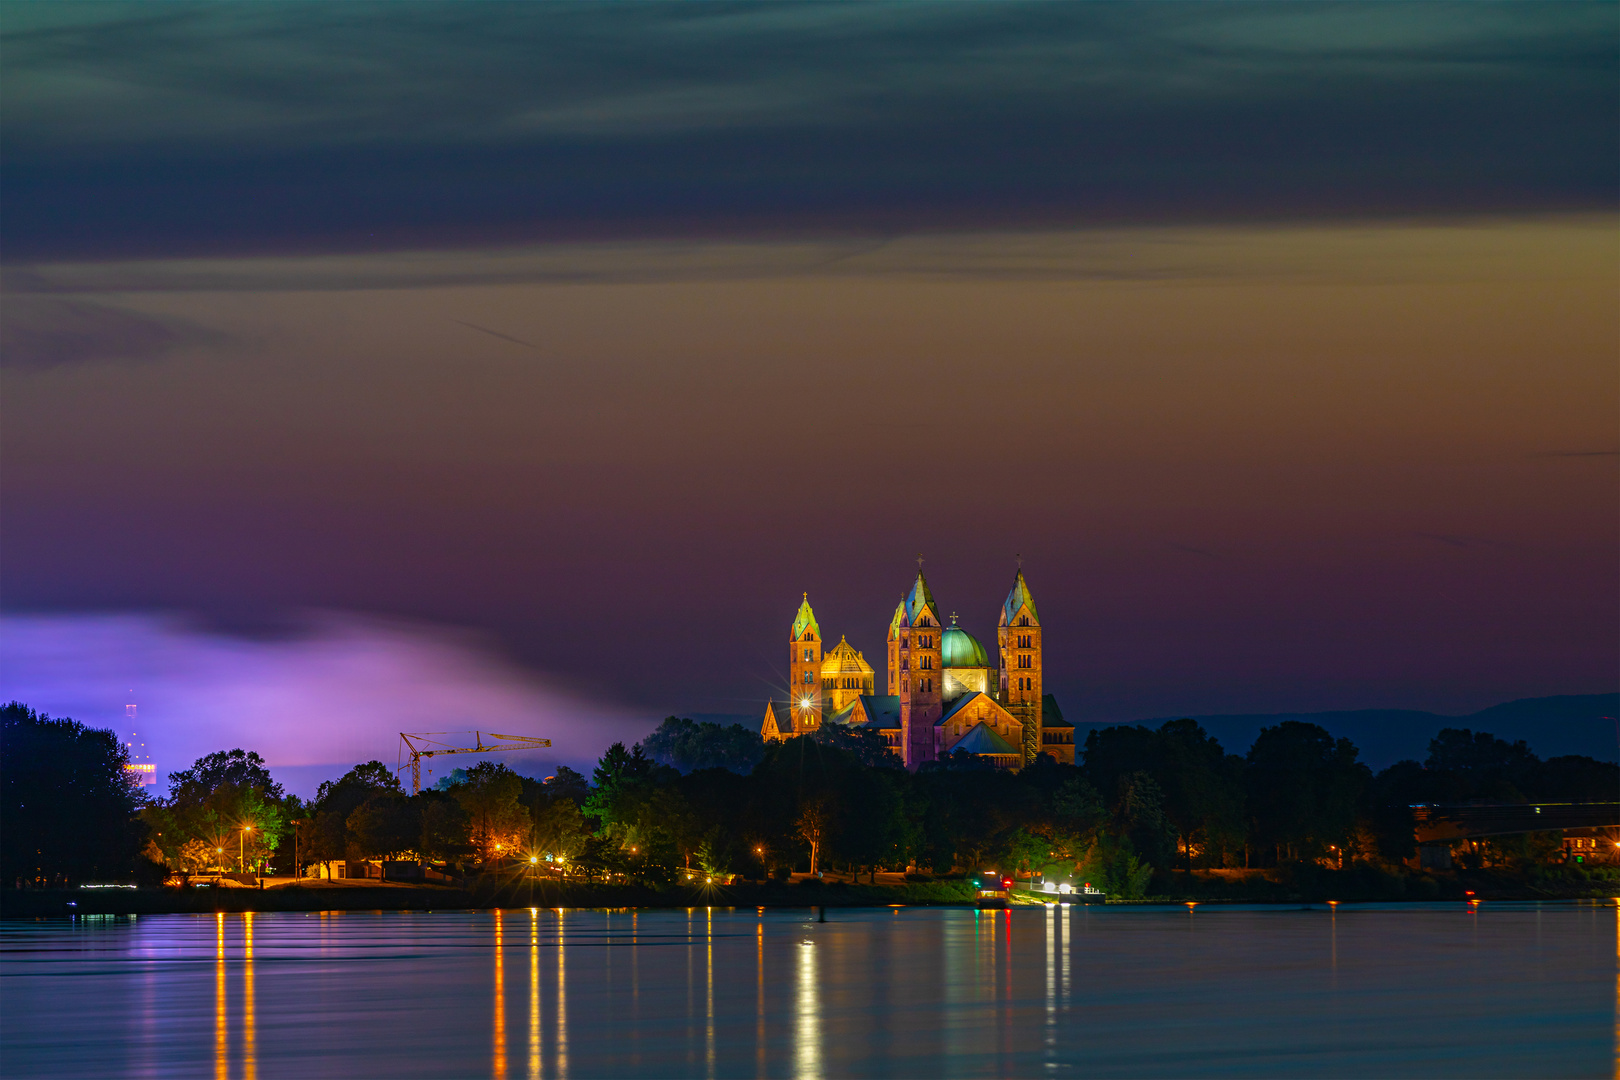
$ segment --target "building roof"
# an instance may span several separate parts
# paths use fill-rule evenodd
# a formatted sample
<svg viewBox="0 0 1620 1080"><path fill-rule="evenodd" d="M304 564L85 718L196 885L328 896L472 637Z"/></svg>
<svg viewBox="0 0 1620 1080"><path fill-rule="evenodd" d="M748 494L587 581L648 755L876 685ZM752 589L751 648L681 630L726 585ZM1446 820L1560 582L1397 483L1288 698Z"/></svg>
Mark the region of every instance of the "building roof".
<svg viewBox="0 0 1620 1080"><path fill-rule="evenodd" d="M964 750L974 754L1002 755L1021 756L1021 751L1015 748L983 722L976 725L951 747L951 751Z"/></svg>
<svg viewBox="0 0 1620 1080"><path fill-rule="evenodd" d="M946 668L958 667L965 668L987 668L989 664L987 651L977 639L955 625L954 615L952 625L944 630L941 636L942 666Z"/></svg>
<svg viewBox="0 0 1620 1080"><path fill-rule="evenodd" d="M794 621L792 629L792 641L802 640L807 629L814 632L819 638L820 632L805 592L803 600Z"/></svg>
<svg viewBox="0 0 1620 1080"><path fill-rule="evenodd" d="M801 710L797 709L791 700L771 699L766 703L766 716L773 720L779 732L784 736L801 735L809 733L813 728L814 718L801 715ZM764 721L762 717L762 729Z"/></svg>
<svg viewBox="0 0 1620 1080"><path fill-rule="evenodd" d="M822 664L821 673L824 679L845 675L858 675L863 677L873 675L873 670L860 653L847 643L847 639L841 635L840 643L826 654Z"/></svg>
<svg viewBox="0 0 1620 1080"><path fill-rule="evenodd" d="M897 635L898 629L904 624L906 613L906 599L902 597L891 619L889 626L888 640L893 640Z"/></svg>
<svg viewBox="0 0 1620 1080"><path fill-rule="evenodd" d="M901 727L900 714L900 699L898 695L860 695L857 700L868 719L865 726L876 729L897 729ZM854 709L855 705L853 702L849 709Z"/></svg>
<svg viewBox="0 0 1620 1080"><path fill-rule="evenodd" d="M1004 626L1011 625L1020 610L1026 607L1033 624L1039 625L1039 620L1035 604L1020 568L1016 573L1014 584L1004 603L1000 624Z"/></svg>
<svg viewBox="0 0 1620 1080"><path fill-rule="evenodd" d="M982 698L996 705L998 709L1003 708L986 694L978 691L971 691L947 704L945 711L936 722L936 727L943 724L966 706L978 699Z"/></svg>
<svg viewBox="0 0 1620 1080"><path fill-rule="evenodd" d="M907 620L910 625L916 626L919 616L926 610L937 624L939 620L937 607L921 569L905 603Z"/></svg>
<svg viewBox="0 0 1620 1080"><path fill-rule="evenodd" d="M1074 724L1065 721L1053 695L1045 694L1042 700L1042 713L1041 724L1042 728L1063 729L1074 729Z"/></svg>

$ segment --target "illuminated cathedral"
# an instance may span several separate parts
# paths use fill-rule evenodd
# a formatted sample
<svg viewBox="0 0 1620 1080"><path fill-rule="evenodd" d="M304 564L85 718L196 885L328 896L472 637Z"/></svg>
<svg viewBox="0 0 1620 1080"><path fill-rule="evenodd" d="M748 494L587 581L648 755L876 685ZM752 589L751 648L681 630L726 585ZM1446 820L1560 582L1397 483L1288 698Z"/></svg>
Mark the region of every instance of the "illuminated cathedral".
<svg viewBox="0 0 1620 1080"><path fill-rule="evenodd" d="M1074 727L1064 722L1053 698L1044 693L1041 628L1035 604L1020 568L997 620L998 663L992 667L986 648L951 617L946 625L920 568L914 585L893 613L886 632L886 695L875 694L875 670L844 638L825 654L821 633L806 593L790 630L789 697L767 703L760 733L768 742L810 733L827 723L875 730L910 771L961 750L986 759L998 768L1019 769L1044 752L1062 763L1074 763Z"/></svg>

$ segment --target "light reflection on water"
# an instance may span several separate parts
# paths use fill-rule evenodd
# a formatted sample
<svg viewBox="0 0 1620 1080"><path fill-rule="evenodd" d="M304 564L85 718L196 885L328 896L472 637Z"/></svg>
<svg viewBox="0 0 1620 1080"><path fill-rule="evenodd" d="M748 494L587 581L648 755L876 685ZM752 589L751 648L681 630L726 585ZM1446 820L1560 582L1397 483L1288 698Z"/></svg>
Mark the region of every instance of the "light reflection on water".
<svg viewBox="0 0 1620 1080"><path fill-rule="evenodd" d="M594 1076L1363 1075L1620 1075L1620 907L1601 905L1435 905L1300 910L1275 908L1117 909L1058 907L980 913L961 909L833 910L822 924L807 910L555 911L158 916L0 923L0 1063L8 1076L430 1076L461 1075Z"/></svg>

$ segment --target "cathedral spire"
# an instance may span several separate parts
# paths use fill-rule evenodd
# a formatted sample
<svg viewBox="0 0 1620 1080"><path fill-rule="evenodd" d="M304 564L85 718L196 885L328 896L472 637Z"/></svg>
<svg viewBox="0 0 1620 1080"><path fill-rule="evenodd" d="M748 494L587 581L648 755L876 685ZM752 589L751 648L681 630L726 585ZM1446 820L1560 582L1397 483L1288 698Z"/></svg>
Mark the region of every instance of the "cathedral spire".
<svg viewBox="0 0 1620 1080"><path fill-rule="evenodd" d="M1001 626L1012 625L1020 616L1021 611L1026 614L1030 624L1039 625L1039 620L1033 598L1021 569L1016 570L1014 583L1004 603L999 622Z"/></svg>
<svg viewBox="0 0 1620 1080"><path fill-rule="evenodd" d="M819 636L819 629L812 609L808 602L808 596L806 591L794 621L792 629L792 640L802 640L807 629Z"/></svg>

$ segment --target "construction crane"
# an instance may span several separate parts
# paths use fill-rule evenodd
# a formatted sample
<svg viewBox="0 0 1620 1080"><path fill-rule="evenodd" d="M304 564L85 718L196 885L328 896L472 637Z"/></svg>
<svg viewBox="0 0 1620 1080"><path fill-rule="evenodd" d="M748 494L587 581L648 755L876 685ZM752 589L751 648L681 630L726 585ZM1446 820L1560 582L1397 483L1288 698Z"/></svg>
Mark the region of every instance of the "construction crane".
<svg viewBox="0 0 1620 1080"><path fill-rule="evenodd" d="M410 768L413 795L420 792L421 770L421 758L455 754L467 754L526 749L550 748L551 743L549 739L488 733L493 740L503 740L502 744L484 743L483 732L467 732L400 733L401 744L400 755L402 759L408 754L410 760L397 766L396 772ZM474 734L476 743L473 747L458 746L439 740L439 736Z"/></svg>

